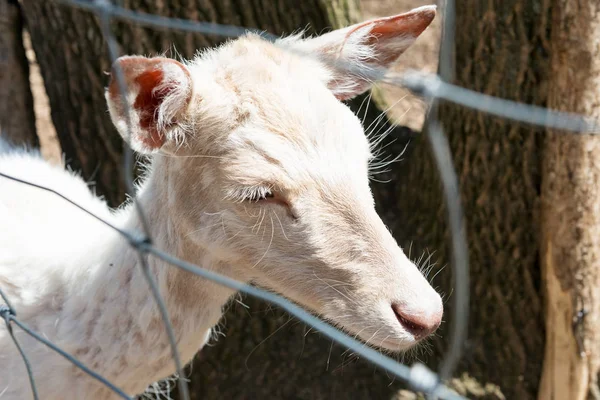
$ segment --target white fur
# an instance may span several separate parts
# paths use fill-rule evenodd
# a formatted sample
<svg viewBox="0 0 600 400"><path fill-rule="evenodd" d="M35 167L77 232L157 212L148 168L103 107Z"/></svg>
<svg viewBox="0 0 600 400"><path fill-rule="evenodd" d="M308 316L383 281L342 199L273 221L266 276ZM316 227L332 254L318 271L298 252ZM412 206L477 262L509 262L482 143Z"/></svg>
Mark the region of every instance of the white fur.
<svg viewBox="0 0 600 400"><path fill-rule="evenodd" d="M368 181L369 144L357 117L335 97L330 78L338 73L319 61L303 59L250 35L204 53L181 68L169 63L164 72L177 86L158 108L156 118L167 139L160 149L135 143L145 134L133 109L133 146L154 155L137 197L147 216L155 245L168 253L244 282L253 282L281 293L373 345L398 352L420 341L399 322L390 305L395 302L405 314L434 325L441 319L442 300L398 246L375 211ZM137 252L115 231L51 193L0 178L0 285L17 310L18 318L132 395L174 372L169 346L159 313L140 270ZM183 360L189 362L197 350L204 345L233 292L149 257L150 269L167 304ZM0 143L0 172L56 190L119 228L140 232L140 220L130 204L114 211L93 195L81 177L44 162L38 154L9 149ZM32 364L39 393L46 399L112 399L115 395L56 354L15 328L17 337ZM0 328L0 398L11 400L29 398L30 390L23 363L3 324ZM121 134L128 135L117 97L107 96L112 118ZM361 40L367 31L360 30L359 37L350 37L349 58L361 59ZM134 104L138 88L129 79L127 100ZM319 50L319 40L302 42L302 48ZM275 196L260 202L246 200L267 194Z"/></svg>

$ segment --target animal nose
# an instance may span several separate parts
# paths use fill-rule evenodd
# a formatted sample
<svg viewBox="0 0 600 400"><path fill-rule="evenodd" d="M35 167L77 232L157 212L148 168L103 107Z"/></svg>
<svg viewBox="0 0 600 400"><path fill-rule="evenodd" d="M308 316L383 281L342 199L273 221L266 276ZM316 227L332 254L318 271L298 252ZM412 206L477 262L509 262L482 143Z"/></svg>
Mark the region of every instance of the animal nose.
<svg viewBox="0 0 600 400"><path fill-rule="evenodd" d="M439 326L441 322L443 312L442 310L436 311L428 315L420 314L422 315L413 315L403 311L400 305L393 303L392 308L398 320L405 330L412 334L417 339L423 338L435 332Z"/></svg>

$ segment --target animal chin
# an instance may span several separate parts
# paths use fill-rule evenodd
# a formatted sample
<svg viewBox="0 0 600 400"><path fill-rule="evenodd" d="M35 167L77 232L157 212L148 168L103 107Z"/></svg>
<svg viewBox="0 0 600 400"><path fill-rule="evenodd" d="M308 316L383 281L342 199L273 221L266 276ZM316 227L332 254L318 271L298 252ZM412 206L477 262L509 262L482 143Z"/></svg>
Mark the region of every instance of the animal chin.
<svg viewBox="0 0 600 400"><path fill-rule="evenodd" d="M379 350L383 350L387 352L398 353L408 350L421 342L408 332L397 326L378 326L374 328L375 334L370 330L366 330L365 327L370 325L369 321L364 321L358 316L349 318L353 322L348 325L348 320L344 321L340 321L335 319L328 319L336 325L346 331L349 335L371 347Z"/></svg>
<svg viewBox="0 0 600 400"><path fill-rule="evenodd" d="M400 353L409 350L419 344L421 342L408 333L400 331L396 331L392 336L388 333L379 334L373 337L372 334L360 335L361 341L378 350L390 353Z"/></svg>
<svg viewBox="0 0 600 400"><path fill-rule="evenodd" d="M410 349L419 343L419 341L414 339L407 335L405 339L395 338L389 337L389 335L382 335L382 337L377 336L377 337L369 335L364 335L359 335L361 341L374 348L379 350L383 350L387 352L394 353L400 353L406 351Z"/></svg>

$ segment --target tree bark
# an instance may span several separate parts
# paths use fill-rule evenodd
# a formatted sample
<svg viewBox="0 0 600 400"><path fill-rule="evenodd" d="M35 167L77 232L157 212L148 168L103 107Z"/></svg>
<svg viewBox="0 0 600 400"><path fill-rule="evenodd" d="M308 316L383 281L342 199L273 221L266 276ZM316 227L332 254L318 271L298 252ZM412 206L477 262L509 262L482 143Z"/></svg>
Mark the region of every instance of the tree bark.
<svg viewBox="0 0 600 400"><path fill-rule="evenodd" d="M600 321L600 291L600 245L598 241L600 234L600 162L599 158L600 140L597 136L572 135L552 131L545 141L543 167L542 265L546 298L546 327L548 333L539 399L553 399L566 398L577 400L600 397L598 378L600 367L600 332L598 328ZM552 14L553 26L551 62L553 79L549 86L549 104L552 108L579 113L600 118L598 95L600 91L600 22L598 18L600 7L596 1L557 1Z"/></svg>
<svg viewBox="0 0 600 400"><path fill-rule="evenodd" d="M33 107L33 99L29 82L29 67L23 44L23 20L20 7L17 0L0 0L0 98L4 100L0 104L0 135L15 145L25 145L29 147L37 147L39 143L35 127L35 117Z"/></svg>

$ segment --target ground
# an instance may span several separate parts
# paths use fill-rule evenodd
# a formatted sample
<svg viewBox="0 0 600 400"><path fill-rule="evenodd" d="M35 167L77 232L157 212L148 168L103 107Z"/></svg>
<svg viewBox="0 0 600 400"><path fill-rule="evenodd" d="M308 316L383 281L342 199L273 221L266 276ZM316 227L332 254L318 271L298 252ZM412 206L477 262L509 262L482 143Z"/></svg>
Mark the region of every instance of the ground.
<svg viewBox="0 0 600 400"><path fill-rule="evenodd" d="M30 65L30 79L34 100L34 109L36 117L36 126L40 139L40 143L43 155L52 162L61 163L60 148L50 114L50 106L44 87L40 71L30 44L29 37L25 34L25 44ZM441 10L438 10L438 15L430 27L421 36L417 41L401 58L393 70L400 71L409 68L432 72L436 72L437 66L437 57L441 27ZM410 127L414 130L420 130L424 121L425 107L424 103L404 89L387 85L381 85L385 99L391 107L389 113L398 124ZM384 16L398 14L423 5L435 4L435 0L361 0L364 20Z"/></svg>

